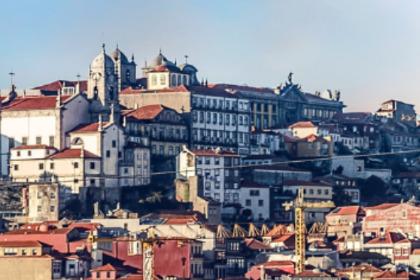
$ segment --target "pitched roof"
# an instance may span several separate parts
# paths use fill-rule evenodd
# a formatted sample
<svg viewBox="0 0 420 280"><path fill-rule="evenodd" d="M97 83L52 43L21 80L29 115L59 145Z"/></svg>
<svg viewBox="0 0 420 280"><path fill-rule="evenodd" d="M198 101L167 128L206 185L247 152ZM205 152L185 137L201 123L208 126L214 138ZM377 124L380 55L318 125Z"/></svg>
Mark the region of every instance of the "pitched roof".
<svg viewBox="0 0 420 280"><path fill-rule="evenodd" d="M376 275L375 274L375 279L409 279L410 277L410 273L406 271L399 271L401 272L387 270Z"/></svg>
<svg viewBox="0 0 420 280"><path fill-rule="evenodd" d="M338 207L335 209L329 214L327 215L356 215L362 212L363 210L363 208L359 206L345 206L341 207Z"/></svg>
<svg viewBox="0 0 420 280"><path fill-rule="evenodd" d="M138 120L152 120L156 118L163 110L168 108L160 104L152 104L154 105L149 105L138 108L139 109L132 110L124 114L127 117L131 117Z"/></svg>
<svg viewBox="0 0 420 280"><path fill-rule="evenodd" d="M387 232L382 236L380 236L370 240L369 241L365 243L371 245L378 244L393 244L405 239L405 238L402 234L394 232Z"/></svg>
<svg viewBox="0 0 420 280"><path fill-rule="evenodd" d="M64 86L69 87L75 87L79 83L81 93L87 90L87 82L86 80L78 81L58 80L39 86L35 87L32 89L47 91L58 91L64 87Z"/></svg>
<svg viewBox="0 0 420 280"><path fill-rule="evenodd" d="M14 150L19 150L36 149L54 149L56 148L47 145L41 144L37 144L33 145L22 145L12 148Z"/></svg>
<svg viewBox="0 0 420 280"><path fill-rule="evenodd" d="M398 203L382 203L384 204L381 204L374 206L369 207L365 207L365 209L370 210L385 210L396 206L400 204Z"/></svg>
<svg viewBox="0 0 420 280"><path fill-rule="evenodd" d="M361 272L359 271L368 272L374 272L372 273L378 272L382 272L382 270L374 266L367 263L361 263L361 264L345 268L342 269L338 272Z"/></svg>
<svg viewBox="0 0 420 280"><path fill-rule="evenodd" d="M101 266L91 269L91 271L96 271L94 272L101 271L117 271L118 269L111 264L108 263L108 264Z"/></svg>
<svg viewBox="0 0 420 280"><path fill-rule="evenodd" d="M56 159L75 158L81 158L82 156L82 150L77 148L76 149L68 148L49 156L50 159ZM83 151L83 157L86 158L100 158L100 157L88 151L84 150Z"/></svg>
<svg viewBox="0 0 420 280"><path fill-rule="evenodd" d="M249 248L253 250L267 250L271 249L271 247L267 245L266 245L262 242L253 238L249 238L245 239L245 245Z"/></svg>
<svg viewBox="0 0 420 280"><path fill-rule="evenodd" d="M94 122L96 123L84 124L78 126L69 133L89 133L98 132L100 124L100 122ZM102 127L105 128L112 124L111 122L102 122Z"/></svg>
<svg viewBox="0 0 420 280"><path fill-rule="evenodd" d="M300 121L298 122L297 122L289 126L289 128L315 128L316 126L310 121Z"/></svg>
<svg viewBox="0 0 420 280"><path fill-rule="evenodd" d="M57 101L57 96L26 96L24 97L18 97L9 104L2 108L3 111L18 111L39 110L48 110L55 109ZM72 96L69 95L61 95L61 102L64 103Z"/></svg>
<svg viewBox="0 0 420 280"><path fill-rule="evenodd" d="M168 88L154 90L146 89L135 88L129 87L122 90L119 94L127 95L132 94L136 94L155 93L173 93L186 92L190 92L190 91L186 86L182 85L180 85L180 86Z"/></svg>
<svg viewBox="0 0 420 280"><path fill-rule="evenodd" d="M21 241L0 241L0 247L40 247L43 245L39 242L34 240L23 240Z"/></svg>

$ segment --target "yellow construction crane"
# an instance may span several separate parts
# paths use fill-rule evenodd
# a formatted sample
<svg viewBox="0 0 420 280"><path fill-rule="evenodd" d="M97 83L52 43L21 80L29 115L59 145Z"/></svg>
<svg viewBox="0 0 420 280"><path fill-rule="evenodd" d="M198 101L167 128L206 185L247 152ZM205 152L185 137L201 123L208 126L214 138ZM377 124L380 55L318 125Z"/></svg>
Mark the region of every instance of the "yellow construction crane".
<svg viewBox="0 0 420 280"><path fill-rule="evenodd" d="M334 208L335 206L332 201L310 202L304 201L304 189L300 188L298 191L298 195L294 201L284 203L283 206L288 211L294 208L295 220L295 255L297 259L296 268L296 273L303 272L305 267L305 258L306 240L305 236L306 232L304 210L306 208Z"/></svg>

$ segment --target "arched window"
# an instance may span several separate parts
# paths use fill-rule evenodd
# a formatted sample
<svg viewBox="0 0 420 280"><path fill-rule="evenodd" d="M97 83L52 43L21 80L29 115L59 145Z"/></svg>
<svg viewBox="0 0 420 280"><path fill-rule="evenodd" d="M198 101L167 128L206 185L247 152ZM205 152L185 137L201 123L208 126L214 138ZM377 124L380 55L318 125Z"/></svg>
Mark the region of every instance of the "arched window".
<svg viewBox="0 0 420 280"><path fill-rule="evenodd" d="M187 79L185 75L183 75L183 84L186 85L187 85Z"/></svg>
<svg viewBox="0 0 420 280"><path fill-rule="evenodd" d="M178 85L181 85L182 84L181 75L178 75Z"/></svg>
<svg viewBox="0 0 420 280"><path fill-rule="evenodd" d="M93 95L94 99L97 99L98 95L98 89L96 85L93 90Z"/></svg>

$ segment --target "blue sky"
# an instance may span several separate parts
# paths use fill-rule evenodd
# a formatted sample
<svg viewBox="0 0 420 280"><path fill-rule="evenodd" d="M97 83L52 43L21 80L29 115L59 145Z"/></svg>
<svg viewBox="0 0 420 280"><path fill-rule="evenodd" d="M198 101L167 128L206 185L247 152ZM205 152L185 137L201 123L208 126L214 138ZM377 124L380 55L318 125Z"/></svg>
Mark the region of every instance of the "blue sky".
<svg viewBox="0 0 420 280"><path fill-rule="evenodd" d="M77 72L86 77L89 64L105 42L108 53L118 44L129 57L133 52L139 65L155 56L160 48L168 58L182 61L185 53L189 55L189 61L197 66L200 77L208 78L209 82L223 82L273 87L284 81L290 71L295 73L294 79L307 91L330 89L340 89L348 110L371 111L376 109L382 101L392 98L414 103L420 112L420 1L356 0L331 1L298 0L282 1L214 0L210 1L186 0L121 1L93 0L47 0L39 1L3 1L0 12L0 88L9 87L9 70L16 72L16 83L19 88L31 87L58 79L76 79Z"/></svg>

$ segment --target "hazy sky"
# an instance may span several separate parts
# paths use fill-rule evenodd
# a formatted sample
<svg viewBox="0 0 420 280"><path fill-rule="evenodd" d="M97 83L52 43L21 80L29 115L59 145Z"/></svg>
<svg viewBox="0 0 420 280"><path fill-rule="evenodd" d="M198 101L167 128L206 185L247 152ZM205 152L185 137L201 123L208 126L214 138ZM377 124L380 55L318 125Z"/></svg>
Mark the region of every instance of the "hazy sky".
<svg viewBox="0 0 420 280"><path fill-rule="evenodd" d="M416 104L420 112L420 2L395 0L302 1L228 0L195 1L177 0L129 1L83 0L48 0L38 1L28 0L24 1L2 1L0 11L0 88L9 87L9 70L16 72L16 83L19 88L31 87L58 79L75 79L78 72L85 78L91 61L100 50L101 42L105 42L107 51L111 52L117 43L127 56L134 54L139 65L156 56L160 47L168 58L183 61L184 53L189 55L189 61L199 69L199 79L204 76L211 82L222 82L273 87L284 81L291 70L295 73L294 79L307 91L323 90L328 88L341 90L343 99L349 110L374 111L382 101L393 98Z"/></svg>

